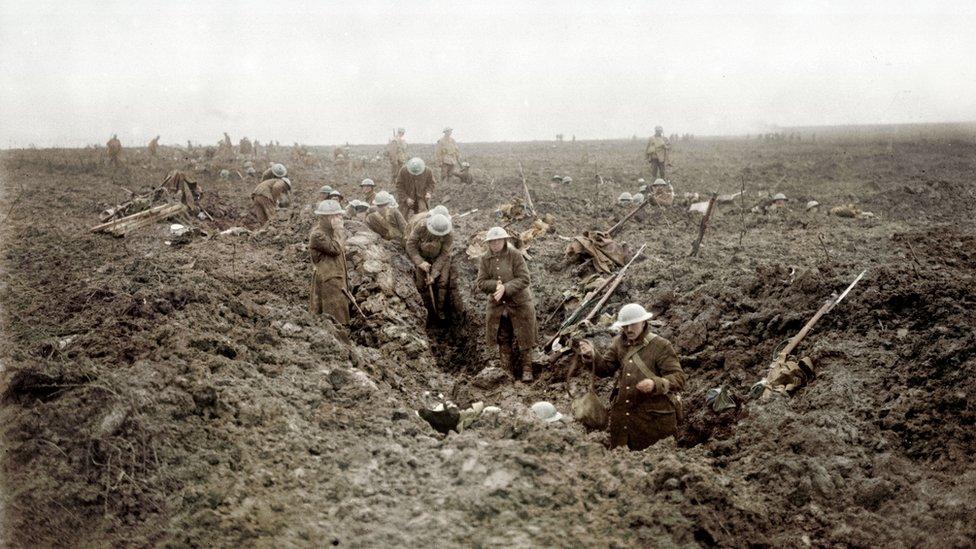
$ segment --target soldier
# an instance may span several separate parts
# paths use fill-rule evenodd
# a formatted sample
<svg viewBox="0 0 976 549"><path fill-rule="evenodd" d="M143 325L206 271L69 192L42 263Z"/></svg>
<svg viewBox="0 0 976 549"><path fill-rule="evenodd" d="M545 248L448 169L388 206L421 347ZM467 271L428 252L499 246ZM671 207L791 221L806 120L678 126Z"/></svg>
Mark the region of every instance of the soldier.
<svg viewBox="0 0 976 549"><path fill-rule="evenodd" d="M651 185L651 190L653 198L656 204L663 207L669 207L674 203L675 194L672 186L664 180L658 177Z"/></svg>
<svg viewBox="0 0 976 549"><path fill-rule="evenodd" d="M423 211L413 215L407 220L407 231L405 236L409 236L413 229L426 222L429 217L436 214L441 214L451 219L448 208L442 205L436 205L428 211Z"/></svg>
<svg viewBox="0 0 976 549"><path fill-rule="evenodd" d="M486 311L486 332L488 344L497 343L501 365L515 380L532 381L533 376L531 355L535 347L537 336L537 323L528 270L522 253L509 243L510 235L501 227L492 227L487 232L484 240L489 248L488 253L480 258L476 286L481 292L490 295Z"/></svg>
<svg viewBox="0 0 976 549"><path fill-rule="evenodd" d="M161 136L158 135L152 139L149 143L148 148L149 153L152 158L156 158L158 151L158 143Z"/></svg>
<svg viewBox="0 0 976 549"><path fill-rule="evenodd" d="M405 128L397 128L395 136L388 144L386 153L391 167L391 181L395 180L400 171L407 159L406 144L404 137L405 132Z"/></svg>
<svg viewBox="0 0 976 549"><path fill-rule="evenodd" d="M379 191L373 201L375 209L367 215L366 220L367 226L386 240L399 242L401 246L407 233L407 223L399 209L392 207L393 196L385 191Z"/></svg>
<svg viewBox="0 0 976 549"><path fill-rule="evenodd" d="M253 205L251 211L258 225L263 226L273 217L280 202L287 201L286 195L291 191L291 181L286 177L287 171L283 164L275 164L269 169L271 176L262 180L251 193Z"/></svg>
<svg viewBox="0 0 976 549"><path fill-rule="evenodd" d="M435 149L435 158L441 169L441 182L447 182L448 178L454 175L457 168L460 163L459 150L456 142L452 137L452 128L448 127L443 130L444 136L438 140Z"/></svg>
<svg viewBox="0 0 976 549"><path fill-rule="evenodd" d="M246 156L250 156L253 152L251 141L245 136L240 140L239 145L239 154Z"/></svg>
<svg viewBox="0 0 976 549"><path fill-rule="evenodd" d="M415 282L428 309L430 318L446 319L448 302L452 300L455 307L460 306L460 301L448 298L456 286L452 281L451 256L453 244L452 224L449 218L442 214L433 214L427 218L426 222L418 224L409 234L405 245L407 254L415 266Z"/></svg>
<svg viewBox="0 0 976 549"><path fill-rule="evenodd" d="M331 193L332 193L333 189L330 185L324 185L319 189L318 194L319 198L318 201L328 200Z"/></svg>
<svg viewBox="0 0 976 549"><path fill-rule="evenodd" d="M401 212L406 216L428 209L428 204L435 187L435 181L432 171L427 167L422 159L415 157L409 160L400 170L396 177L395 185L397 200L400 205Z"/></svg>
<svg viewBox="0 0 976 549"><path fill-rule="evenodd" d="M630 193L625 191L620 194L617 201L618 206L628 206L632 204L633 200L633 195Z"/></svg>
<svg viewBox="0 0 976 549"><path fill-rule="evenodd" d="M669 153L671 146L670 142L663 135L663 128L660 126L656 126L654 135L649 140L645 152L646 158L651 165L651 176L663 179L666 177L665 172L665 167L669 160Z"/></svg>
<svg viewBox="0 0 976 549"><path fill-rule="evenodd" d="M454 174L459 178L461 182L466 184L470 184L474 182L474 178L472 173L470 169L470 163L465 161L461 163L460 171Z"/></svg>
<svg viewBox="0 0 976 549"><path fill-rule="evenodd" d="M338 189L334 189L328 194L328 199L334 200L341 205L344 201L344 197L342 193Z"/></svg>
<svg viewBox="0 0 976 549"><path fill-rule="evenodd" d="M308 248L314 268L310 296L310 309L313 314L330 314L340 324L349 324L349 298L345 295L348 291L347 278L347 269L345 253L345 234L343 228L343 209L336 201L326 200L319 203L314 212L319 221L310 233Z"/></svg>
<svg viewBox="0 0 976 549"><path fill-rule="evenodd" d="M787 203L788 199L785 194L781 193L777 193L772 197L770 206L769 207L770 210L781 209L785 208Z"/></svg>
<svg viewBox="0 0 976 549"><path fill-rule="evenodd" d="M368 204L372 204L374 200L376 195L375 188L375 183L371 178L363 179L360 185L362 192L362 200Z"/></svg>
<svg viewBox="0 0 976 549"><path fill-rule="evenodd" d="M106 144L108 151L109 158L111 165L118 167L121 163L121 159L122 147L120 142L118 139L116 134L113 134L109 141Z"/></svg>
<svg viewBox="0 0 976 549"><path fill-rule="evenodd" d="M365 220L365 214L371 209L369 204L358 199L353 199L348 202L346 209L347 214L351 219L361 220Z"/></svg>
<svg viewBox="0 0 976 549"><path fill-rule="evenodd" d="M653 316L639 304L631 303L621 307L615 326L623 330L614 338L609 349L602 354L596 353L590 341L582 340L579 344L580 357L586 363L592 362L598 375L608 376L619 370L610 405L609 416L610 447L616 447L625 445L632 450L642 450L659 440L675 434L681 405L679 394L684 385L685 377L676 354L670 342L651 332L647 321Z"/></svg>

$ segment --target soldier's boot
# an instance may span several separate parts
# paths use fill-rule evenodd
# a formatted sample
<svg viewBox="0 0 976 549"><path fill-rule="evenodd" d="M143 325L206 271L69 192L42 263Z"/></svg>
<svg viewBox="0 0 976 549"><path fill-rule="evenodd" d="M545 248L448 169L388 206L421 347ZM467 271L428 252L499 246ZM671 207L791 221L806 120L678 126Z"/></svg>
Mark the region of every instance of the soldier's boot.
<svg viewBox="0 0 976 549"><path fill-rule="evenodd" d="M522 370L521 380L526 383L530 383L534 381L535 377L532 361L532 355L531 351L518 351L516 358L520 365Z"/></svg>

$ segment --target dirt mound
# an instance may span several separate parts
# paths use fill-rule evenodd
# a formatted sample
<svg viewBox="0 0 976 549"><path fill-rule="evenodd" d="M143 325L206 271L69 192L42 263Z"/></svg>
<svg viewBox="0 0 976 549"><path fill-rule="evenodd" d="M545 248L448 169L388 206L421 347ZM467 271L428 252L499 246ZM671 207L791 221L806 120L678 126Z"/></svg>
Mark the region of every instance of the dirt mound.
<svg viewBox="0 0 976 549"><path fill-rule="evenodd" d="M910 215L858 222L791 210L774 217L723 210L714 220L697 259L687 258L698 221L680 210L655 211L626 227L617 239L649 246L606 307L611 312L627 301L642 301L655 312L659 332L673 341L688 375L688 421L677 438L640 453L606 450L604 434L585 432L578 424L537 424L525 410L534 400L549 399L567 413L566 382L554 371L532 386L510 385L479 371L494 365L493 350L481 348L484 296L471 290L477 264L460 255L454 260L469 314L448 329L431 328L401 251L349 222L350 286L369 320L355 316L348 330L308 313L310 204L323 181L355 196L354 178L338 175L328 163L288 167L296 187L292 207L265 229L238 236L216 234L243 218L251 185L200 174L205 207L217 220L199 223L208 234L175 242L162 224L121 239L86 232L100 211L141 182L157 181L176 164L111 170L82 151L23 151L5 154L3 253L3 463L5 539L15 546L124 543L134 545L744 545L966 545L974 536L973 403L976 243L971 224L909 225ZM531 243L529 264L541 320L554 311L580 270L563 259L564 237L613 224L613 199L639 176L640 143L489 145L472 147L471 162L492 179L440 185L438 195L453 211L480 209L455 223L459 243L498 221L493 209L522 191L511 156L522 158L537 209L556 215L555 233ZM879 191L874 170L881 158L871 145L846 151L701 140L676 150L676 190L737 192L735 176L698 182L707 173L735 173L757 146L762 156L749 182L834 204ZM847 300L827 314L797 351L814 359L818 376L795 396L758 404L742 397L764 375L772 355L824 302L866 267L869 272ZM413 410L433 403L439 393L463 405L478 399L500 407L460 435L438 436ZM909 170L922 157L965 166L966 149L933 149L895 160L891 170ZM737 409L715 414L704 405L704 392L723 384L740 397ZM799 185L831 165L829 182L817 187ZM569 187L550 185L553 173L574 177ZM558 312L542 332L548 335L563 317ZM937 200L924 209L940 220ZM606 379L597 388L606 398L612 380Z"/></svg>

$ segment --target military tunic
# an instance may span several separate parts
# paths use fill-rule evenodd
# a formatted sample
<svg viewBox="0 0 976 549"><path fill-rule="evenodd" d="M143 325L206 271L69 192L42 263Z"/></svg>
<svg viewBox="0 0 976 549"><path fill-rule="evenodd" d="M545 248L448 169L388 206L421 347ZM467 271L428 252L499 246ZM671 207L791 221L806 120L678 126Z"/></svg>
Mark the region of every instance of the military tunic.
<svg viewBox="0 0 976 549"><path fill-rule="evenodd" d="M254 189L251 194L253 204L251 212L257 221L259 225L263 225L273 218L279 201L282 195L288 192L290 187L284 180L276 178L268 178L260 182Z"/></svg>
<svg viewBox="0 0 976 549"><path fill-rule="evenodd" d="M401 212L405 217L414 213L420 212L428 209L427 194L433 194L436 182L432 172L428 166L420 175L415 176L408 171L407 167L403 166L397 174L395 183L396 197ZM408 206L407 199L413 199L413 204Z"/></svg>
<svg viewBox="0 0 976 549"><path fill-rule="evenodd" d="M677 356L670 342L651 332L649 325L634 343L630 343L622 334L614 338L609 349L602 354L594 352L594 363L596 374L604 376L619 372L609 409L609 430L611 447L626 445L633 450L641 450L661 439L676 434L676 396L684 386L685 377ZM640 360L653 375L654 388L650 394L637 389L637 384L647 377L636 363Z"/></svg>
<svg viewBox="0 0 976 549"><path fill-rule="evenodd" d="M645 152L646 157L651 165L651 177L665 179L665 166L668 160L668 156L671 144L665 137L654 135L649 140Z"/></svg>
<svg viewBox="0 0 976 549"><path fill-rule="evenodd" d="M431 275L437 274L434 284L437 303L433 304L439 313L444 314L449 292L451 292L451 300L456 308L460 308L461 302L455 294L456 286L453 282L451 256L453 245L453 235L449 233L443 236L436 236L429 232L425 223L419 223L410 232L407 238L405 246L407 254L416 267L415 272L415 282L425 302L429 303L430 298L426 280L427 275L419 267L425 261L431 265L430 270Z"/></svg>
<svg viewBox="0 0 976 549"><path fill-rule="evenodd" d="M313 314L330 314L341 324L349 324L349 302L343 291L347 287L347 268L343 238L337 235L331 227L324 229L317 225L311 231L309 239L309 252L314 268L310 296L310 309Z"/></svg>
<svg viewBox="0 0 976 549"><path fill-rule="evenodd" d="M377 209L372 211L367 215L366 220L367 226L386 240L397 241L402 243L404 238L407 233L407 224L403 216L398 209L387 206L383 212Z"/></svg>
<svg viewBox="0 0 976 549"><path fill-rule="evenodd" d="M497 282L501 281L505 287L505 292L500 302L496 302L493 297L489 297L486 316L486 336L489 344L496 343L501 318L504 314L511 320L519 347L523 349L530 349L534 347L537 339L537 324L533 297L530 287L530 278L524 257L513 245L506 243L506 247L500 252L496 254L490 252L481 257L476 282L477 289L491 296L495 291Z"/></svg>

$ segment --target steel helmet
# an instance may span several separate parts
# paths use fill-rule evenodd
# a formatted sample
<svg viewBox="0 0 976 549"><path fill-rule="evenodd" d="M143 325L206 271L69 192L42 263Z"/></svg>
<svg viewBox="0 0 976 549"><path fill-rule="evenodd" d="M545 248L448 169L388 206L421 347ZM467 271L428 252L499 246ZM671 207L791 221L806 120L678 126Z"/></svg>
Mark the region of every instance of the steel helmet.
<svg viewBox="0 0 976 549"><path fill-rule="evenodd" d="M487 232L485 237L484 242L501 239L506 239L511 237L504 228L499 226L495 226L490 228Z"/></svg>
<svg viewBox="0 0 976 549"><path fill-rule="evenodd" d="M229 179L230 173L230 171L226 169L222 169L219 174L221 179L225 179L223 180Z"/></svg>
<svg viewBox="0 0 976 549"><path fill-rule="evenodd" d="M645 184L645 179L643 178L639 178L637 181L638 185L642 185Z"/></svg>
<svg viewBox="0 0 976 549"><path fill-rule="evenodd" d="M375 186L375 182L371 179L367 178L362 181L360 185L361 187L370 186Z"/></svg>
<svg viewBox="0 0 976 549"><path fill-rule="evenodd" d="M332 193L333 192L333 188L329 185L325 185L320 188L319 193L322 194L328 195Z"/></svg>
<svg viewBox="0 0 976 549"><path fill-rule="evenodd" d="M466 161L465 161L461 163L461 167L464 168L468 168L470 167L470 163Z"/></svg>
<svg viewBox="0 0 976 549"><path fill-rule="evenodd" d="M379 191L376 195L373 200L373 204L378 206L383 205L390 205L393 201L393 196L389 193L385 191Z"/></svg>
<svg viewBox="0 0 976 549"><path fill-rule="evenodd" d="M453 129L450 127L445 127L443 131L443 133L447 133L452 132Z"/></svg>
<svg viewBox="0 0 976 549"><path fill-rule="evenodd" d="M364 211L369 209L370 205L363 201L356 199L350 201L349 205L359 212Z"/></svg>
<svg viewBox="0 0 976 549"><path fill-rule="evenodd" d="M646 196L642 193L635 193L633 196L633 201L639 204L644 202Z"/></svg>
<svg viewBox="0 0 976 549"><path fill-rule="evenodd" d="M417 176L423 173L426 167L424 162L421 158L417 157L413 157L407 161L406 165L408 172L413 175Z"/></svg>
<svg viewBox="0 0 976 549"><path fill-rule="evenodd" d="M819 202L818 202L814 200L810 200L806 205L806 209L807 211L811 210L820 206Z"/></svg>
<svg viewBox="0 0 976 549"><path fill-rule="evenodd" d="M781 193L776 193L772 198L773 201L783 200L784 201L788 200L788 199L785 194Z"/></svg>
<svg viewBox="0 0 976 549"><path fill-rule="evenodd" d="M623 192L619 195L618 200L618 202L623 203L631 202L633 200L633 196L628 192Z"/></svg>
<svg viewBox="0 0 976 549"><path fill-rule="evenodd" d="M554 181L561 182L563 178L563 177L557 174L555 175L553 175L552 180Z"/></svg>
<svg viewBox="0 0 976 549"><path fill-rule="evenodd" d="M272 172L274 176L278 178L284 178L287 174L287 170L284 165L279 163L272 164Z"/></svg>
<svg viewBox="0 0 976 549"><path fill-rule="evenodd" d="M558 421L562 419L563 415L557 411L554 405L546 401L540 401L533 404L530 409L537 418L548 423Z"/></svg>
<svg viewBox="0 0 976 549"><path fill-rule="evenodd" d="M341 198L343 197L342 193L338 190L336 189L332 189L334 190L330 191L329 196L332 197L336 196Z"/></svg>
<svg viewBox="0 0 976 549"><path fill-rule="evenodd" d="M442 205L437 205L432 208L428 213L428 217L438 214L443 215L447 217L450 217L449 211L446 206Z"/></svg>
<svg viewBox="0 0 976 549"><path fill-rule="evenodd" d="M314 212L315 215L340 215L345 213L340 204L334 200L326 200L319 202Z"/></svg>
<svg viewBox="0 0 976 549"><path fill-rule="evenodd" d="M286 177L282 177L281 180L286 183L287 186L290 192L291 188L292 190L292 185L290 179Z"/></svg>
<svg viewBox="0 0 976 549"><path fill-rule="evenodd" d="M405 132L405 128L399 127L401 128L397 128L396 132L399 134L404 134Z"/></svg>
<svg viewBox="0 0 976 549"><path fill-rule="evenodd" d="M663 131L663 127L659 125L657 126L655 126L655 132L662 131Z"/></svg>
<svg viewBox="0 0 976 549"><path fill-rule="evenodd" d="M648 186L645 182L645 184L640 185L639 190L638 188L639 193L646 193L648 190Z"/></svg>
<svg viewBox="0 0 976 549"><path fill-rule="evenodd" d="M668 184L666 181L660 178L657 178L652 184L652 186L667 186Z"/></svg>
<svg viewBox="0 0 976 549"><path fill-rule="evenodd" d="M565 184L567 184L572 183L573 179L569 176L566 176L562 178L562 182Z"/></svg>
<svg viewBox="0 0 976 549"><path fill-rule="evenodd" d="M636 303L631 303L623 306L618 313L617 321L612 325L615 327L621 327L648 320L652 318L653 314L645 310L644 307Z"/></svg>
<svg viewBox="0 0 976 549"><path fill-rule="evenodd" d="M435 214L427 218L426 227L430 233L436 236L444 236L450 233L452 229L452 224L450 218L442 214Z"/></svg>

